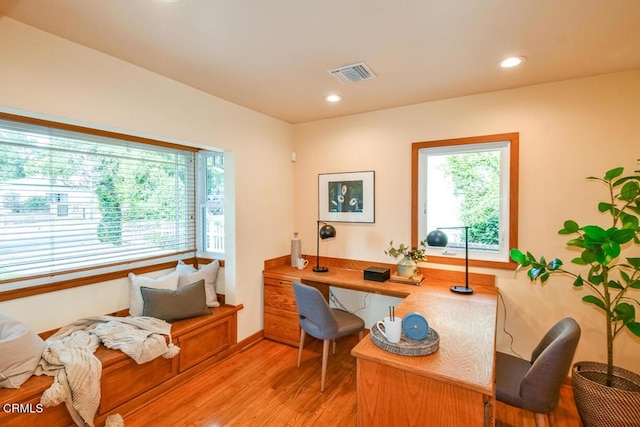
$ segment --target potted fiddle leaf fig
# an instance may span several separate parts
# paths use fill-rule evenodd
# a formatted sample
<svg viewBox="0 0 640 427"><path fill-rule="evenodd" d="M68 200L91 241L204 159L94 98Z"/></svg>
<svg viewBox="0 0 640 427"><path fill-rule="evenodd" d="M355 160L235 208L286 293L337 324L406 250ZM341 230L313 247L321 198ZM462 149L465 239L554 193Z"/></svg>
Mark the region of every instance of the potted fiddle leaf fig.
<svg viewBox="0 0 640 427"><path fill-rule="evenodd" d="M625 175L622 166L608 171L603 178L590 177L586 179L603 183L607 190L608 200L598 203L598 210L608 218L605 225L579 225L575 220L566 220L559 234L574 236L566 244L581 253L571 261L576 273L557 258L547 261L544 256L537 257L531 253L515 249L510 252L511 258L519 264L517 271L525 271L531 281L540 281L543 285L553 276L561 275L571 277L574 287L586 291L586 295L581 292L583 302L594 306L605 317L601 325L605 327L607 363L591 362L576 362L572 369L572 382L577 408L585 426L640 426L640 375L614 366L614 340L626 331L640 338L640 324L636 319L636 311L640 306L636 293L640 288L640 257L629 256L631 252L637 254L640 244L640 171Z"/></svg>

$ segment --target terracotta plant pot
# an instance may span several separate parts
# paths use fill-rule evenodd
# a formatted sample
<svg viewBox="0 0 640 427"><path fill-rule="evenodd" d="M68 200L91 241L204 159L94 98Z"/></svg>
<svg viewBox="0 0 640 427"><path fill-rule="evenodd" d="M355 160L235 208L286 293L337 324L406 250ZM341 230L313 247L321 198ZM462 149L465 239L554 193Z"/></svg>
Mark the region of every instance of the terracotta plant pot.
<svg viewBox="0 0 640 427"><path fill-rule="evenodd" d="M640 427L640 375L618 367L614 367L613 387L605 386L607 365L603 363L593 362L578 362L573 365L572 372L572 383L575 401L584 427Z"/></svg>

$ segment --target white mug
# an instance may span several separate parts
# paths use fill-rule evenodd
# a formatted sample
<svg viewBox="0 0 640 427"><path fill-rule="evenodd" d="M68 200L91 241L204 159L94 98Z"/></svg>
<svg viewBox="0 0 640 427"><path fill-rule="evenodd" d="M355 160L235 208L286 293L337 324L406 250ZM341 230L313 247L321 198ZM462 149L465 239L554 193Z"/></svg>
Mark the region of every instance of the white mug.
<svg viewBox="0 0 640 427"><path fill-rule="evenodd" d="M298 258L296 261L296 265L298 269L302 270L303 269L308 265L309 261L306 259L302 258Z"/></svg>
<svg viewBox="0 0 640 427"><path fill-rule="evenodd" d="M384 318L384 321L377 321L376 326L382 335L391 343L398 343L401 337L402 321L402 317L394 317L393 320L388 316Z"/></svg>

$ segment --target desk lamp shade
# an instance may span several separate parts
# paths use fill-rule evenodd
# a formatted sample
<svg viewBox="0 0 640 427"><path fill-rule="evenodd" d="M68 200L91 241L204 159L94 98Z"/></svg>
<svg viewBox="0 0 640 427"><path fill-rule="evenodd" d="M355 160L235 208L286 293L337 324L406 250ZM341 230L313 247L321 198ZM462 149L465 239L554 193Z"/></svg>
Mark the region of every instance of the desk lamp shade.
<svg viewBox="0 0 640 427"><path fill-rule="evenodd" d="M448 238L446 234L439 229L437 229L432 231L428 234L426 239L428 246L439 247L445 247L448 243Z"/></svg>
<svg viewBox="0 0 640 427"><path fill-rule="evenodd" d="M325 240L325 239L332 238L336 236L336 232L335 228L331 225L317 220L318 225L317 242L317 247L316 266L312 268L314 272L328 272L328 267L324 266L320 266L319 245L320 239Z"/></svg>
<svg viewBox="0 0 640 427"><path fill-rule="evenodd" d="M450 290L455 293L469 295L473 293L473 288L469 288L468 255L468 226L461 226L459 227L442 227L432 231L427 236L426 241L428 246L439 247L446 247L448 243L448 239L446 234L441 229L465 229L465 286L451 286Z"/></svg>

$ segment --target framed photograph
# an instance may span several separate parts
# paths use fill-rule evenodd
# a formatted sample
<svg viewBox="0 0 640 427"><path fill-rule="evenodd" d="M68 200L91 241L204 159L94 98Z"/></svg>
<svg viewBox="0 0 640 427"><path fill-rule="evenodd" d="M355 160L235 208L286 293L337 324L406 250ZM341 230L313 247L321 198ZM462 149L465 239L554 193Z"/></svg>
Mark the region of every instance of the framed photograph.
<svg viewBox="0 0 640 427"><path fill-rule="evenodd" d="M318 181L319 207L319 220L331 222L349 222L374 223L374 171L320 174Z"/></svg>

